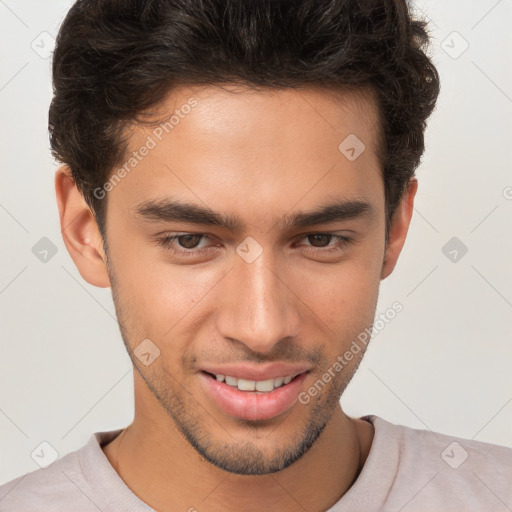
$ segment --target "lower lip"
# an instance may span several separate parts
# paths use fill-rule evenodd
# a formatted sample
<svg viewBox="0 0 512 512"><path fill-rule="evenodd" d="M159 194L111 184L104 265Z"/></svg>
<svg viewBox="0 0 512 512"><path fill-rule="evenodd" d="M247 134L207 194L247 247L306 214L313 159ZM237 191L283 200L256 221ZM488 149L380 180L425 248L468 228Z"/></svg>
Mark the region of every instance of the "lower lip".
<svg viewBox="0 0 512 512"><path fill-rule="evenodd" d="M296 401L307 374L307 372L300 374L287 384L275 389L270 392L262 393L247 391L241 391L234 387L218 381L206 373L201 371L199 375L207 391L219 408L228 414L241 419L250 420L264 420L272 418L286 411L292 407Z"/></svg>

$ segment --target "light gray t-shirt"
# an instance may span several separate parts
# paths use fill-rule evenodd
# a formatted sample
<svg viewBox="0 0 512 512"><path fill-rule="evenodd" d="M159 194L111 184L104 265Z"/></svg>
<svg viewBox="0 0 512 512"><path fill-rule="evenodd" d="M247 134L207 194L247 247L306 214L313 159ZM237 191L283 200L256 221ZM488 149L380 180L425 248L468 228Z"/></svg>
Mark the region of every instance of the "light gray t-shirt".
<svg viewBox="0 0 512 512"><path fill-rule="evenodd" d="M505 512L512 510L512 449L481 442L451 437L446 435L392 424L376 416L363 417L375 426L375 434L367 460L358 478L349 490L328 512L473 512ZM116 438L122 430L94 433L85 446L60 458L48 467L36 470L0 486L0 512L155 512L129 489L110 464L100 447Z"/></svg>

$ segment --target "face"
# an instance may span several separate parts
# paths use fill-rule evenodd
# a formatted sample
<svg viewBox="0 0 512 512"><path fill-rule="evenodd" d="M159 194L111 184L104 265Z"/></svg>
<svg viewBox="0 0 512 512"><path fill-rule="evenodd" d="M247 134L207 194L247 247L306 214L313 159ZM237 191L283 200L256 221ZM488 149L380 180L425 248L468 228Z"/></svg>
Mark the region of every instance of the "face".
<svg viewBox="0 0 512 512"><path fill-rule="evenodd" d="M385 256L385 209L383 177L375 154L378 128L376 107L370 94L334 94L320 90L251 91L233 87L182 87L173 91L159 111L167 126L132 127L130 138L130 157L120 178L104 188L108 191L107 225L108 271L122 336L148 395L203 457L224 470L241 474L266 474L286 468L309 450L328 422L363 355L363 349L308 401L297 398L313 386L373 321ZM271 391L240 391L235 387L254 386L253 381L270 381L299 373L297 377ZM249 378L221 382L215 374Z"/></svg>

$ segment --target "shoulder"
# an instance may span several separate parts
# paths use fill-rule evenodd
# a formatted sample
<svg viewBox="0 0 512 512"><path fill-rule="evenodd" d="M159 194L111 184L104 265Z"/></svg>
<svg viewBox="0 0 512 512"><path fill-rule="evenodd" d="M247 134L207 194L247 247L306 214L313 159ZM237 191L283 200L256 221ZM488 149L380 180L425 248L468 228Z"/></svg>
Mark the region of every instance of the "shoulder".
<svg viewBox="0 0 512 512"><path fill-rule="evenodd" d="M383 429L395 437L398 454L398 463L395 480L389 499L402 507L404 512L411 510L462 510L475 511L506 510L512 506L512 448L452 436L423 429L416 429L400 425L393 425L377 417L371 417L376 429Z"/></svg>
<svg viewBox="0 0 512 512"><path fill-rule="evenodd" d="M65 455L47 467L38 469L14 479L0 486L0 511L5 512L32 512L44 510L46 512L56 512L64 510L72 510L76 512L98 511L98 506L96 502L95 491L90 481L90 472L84 470L84 461L88 464L90 453L98 450L99 442L116 435L117 431L91 434L88 443L79 449Z"/></svg>
<svg viewBox="0 0 512 512"><path fill-rule="evenodd" d="M0 486L0 510L7 512L14 511L27 511L44 510L49 512L62 509L63 503L71 507L76 504L79 491L78 486L82 485L77 450L64 456L46 468L41 468L14 479Z"/></svg>

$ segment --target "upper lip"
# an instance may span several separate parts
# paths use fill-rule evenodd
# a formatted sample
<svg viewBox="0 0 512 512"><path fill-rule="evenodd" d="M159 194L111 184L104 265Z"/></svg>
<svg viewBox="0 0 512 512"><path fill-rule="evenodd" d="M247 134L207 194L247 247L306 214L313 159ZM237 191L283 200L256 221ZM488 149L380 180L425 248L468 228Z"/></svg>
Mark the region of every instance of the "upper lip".
<svg viewBox="0 0 512 512"><path fill-rule="evenodd" d="M220 366L214 365L203 366L201 370L215 375L220 374L248 380L254 380L256 381L274 379L278 377L293 376L308 371L310 367L303 365L292 365L284 363L272 363L268 364L260 364L256 366L248 364L229 364Z"/></svg>

